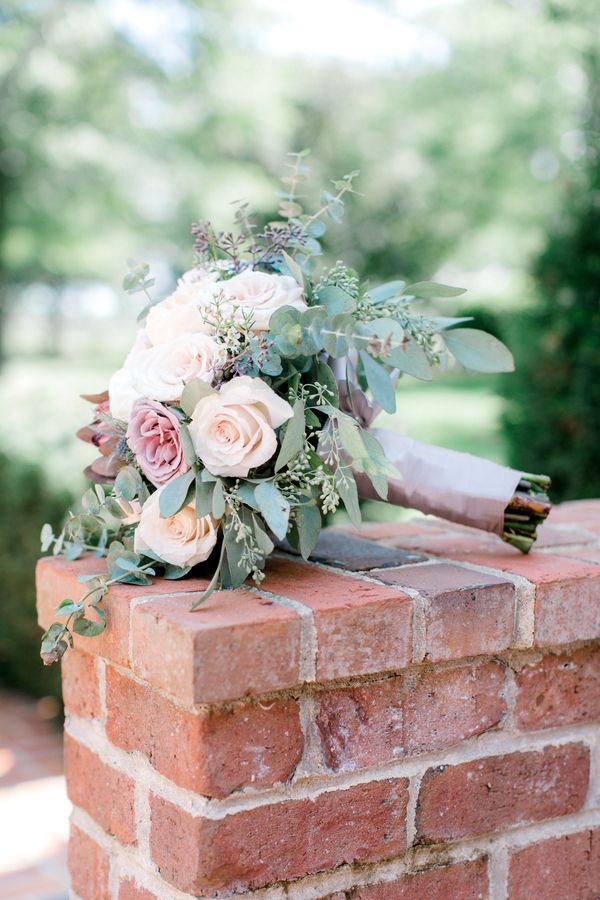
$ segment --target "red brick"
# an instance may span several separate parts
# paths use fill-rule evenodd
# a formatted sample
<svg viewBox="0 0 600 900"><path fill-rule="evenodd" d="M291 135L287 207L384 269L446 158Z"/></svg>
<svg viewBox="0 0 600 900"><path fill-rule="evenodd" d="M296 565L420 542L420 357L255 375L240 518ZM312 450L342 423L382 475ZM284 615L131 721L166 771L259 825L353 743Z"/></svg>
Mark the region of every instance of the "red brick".
<svg viewBox="0 0 600 900"><path fill-rule="evenodd" d="M118 900L161 900L158 896L151 891L141 886L132 878L127 877L121 880L119 887Z"/></svg>
<svg viewBox="0 0 600 900"><path fill-rule="evenodd" d="M104 657L124 666L129 665L129 630L130 604L133 599L153 595L168 595L176 591L198 591L207 581L196 579L188 579L174 587L172 582L157 578L151 585L141 586L122 584L114 584L101 603L107 615L107 627L101 635L92 638L74 635L75 648ZM79 599L85 592L87 587L76 579L85 574L98 574L106 571L106 560L89 557L70 562L62 557L47 557L38 561L36 572L38 621L45 630L53 622L58 620L56 607L64 598Z"/></svg>
<svg viewBox="0 0 600 900"><path fill-rule="evenodd" d="M589 775L589 752L582 743L552 746L539 751L519 752L476 760L453 766L442 766L429 769L423 779L417 809L417 835L421 842L435 842L485 834L509 826L566 815L580 810L585 800Z"/></svg>
<svg viewBox="0 0 600 900"><path fill-rule="evenodd" d="M535 610L535 643L539 646L548 646L568 643L580 640L596 639L600 631L600 566L595 566L582 562L577 562L581 575L572 579L543 584L537 587Z"/></svg>
<svg viewBox="0 0 600 900"><path fill-rule="evenodd" d="M515 587L505 579L446 563L437 563L425 566L404 566L400 568L375 571L372 575L384 581L417 590L424 599L425 658L436 661L493 653L509 648L513 638L515 607Z"/></svg>
<svg viewBox="0 0 600 900"><path fill-rule="evenodd" d="M132 779L105 763L93 752L70 736L65 734L65 770L67 778L68 795L73 804L82 808L109 834L114 836L123 844L135 844L134 783Z"/></svg>
<svg viewBox="0 0 600 900"><path fill-rule="evenodd" d="M267 787L290 779L301 757L303 749L303 738L297 701L290 699L265 702L236 704L226 709L205 709L193 713L175 705L151 688L137 682L111 667L107 667L107 736L112 743L128 751L137 750L143 753L157 770L180 786L208 796L223 797L244 786Z"/></svg>
<svg viewBox="0 0 600 900"><path fill-rule="evenodd" d="M597 638L600 628L600 567L589 563L534 550L527 557L508 548L484 554L475 554L468 556L457 554L456 559L467 559L474 564L497 569L521 576L536 585L535 620L535 643L541 647Z"/></svg>
<svg viewBox="0 0 600 900"><path fill-rule="evenodd" d="M485 858L472 861L437 866L405 875L395 881L357 887L349 893L351 900L405 900L486 900L489 895L487 864ZM533 892L527 900L536 896Z"/></svg>
<svg viewBox="0 0 600 900"><path fill-rule="evenodd" d="M109 896L108 882L109 874L109 860L104 850L91 838L73 824L71 824L68 852L68 862L72 891L83 900L106 900Z"/></svg>
<svg viewBox="0 0 600 900"><path fill-rule="evenodd" d="M265 590L299 602L312 608L317 636L317 679L322 680L394 670L405 667L412 658L412 604L410 599L399 591L309 565L274 557L267 565L267 576L263 584Z"/></svg>
<svg viewBox="0 0 600 900"><path fill-rule="evenodd" d="M559 522L574 525L578 525L583 521L590 520L600 524L600 500L577 500L565 502L554 507L551 514L553 522Z"/></svg>
<svg viewBox="0 0 600 900"><path fill-rule="evenodd" d="M151 854L163 878L185 892L227 896L244 888L257 888L275 881L292 879L347 863L366 863L396 856L405 849L405 823L408 791L406 779L388 779L321 794L313 800L297 800L260 806L215 820L196 818L165 800L152 795Z"/></svg>
<svg viewBox="0 0 600 900"><path fill-rule="evenodd" d="M62 693L66 713L84 718L100 718L102 714L97 667L97 658L87 653L79 651L65 653L61 661L62 673Z"/></svg>
<svg viewBox="0 0 600 900"><path fill-rule="evenodd" d="M486 731L498 724L506 712L505 689L505 669L500 663L491 662L483 664L436 672L412 673L405 678L405 739L407 752L412 754L444 748Z"/></svg>
<svg viewBox="0 0 600 900"><path fill-rule="evenodd" d="M600 565L600 547L596 545L592 545L576 549L561 549L561 556L565 556L571 558L593 563Z"/></svg>
<svg viewBox="0 0 600 900"><path fill-rule="evenodd" d="M295 611L245 590L215 592L198 610L190 611L192 597L186 596L153 600L137 606L133 611L132 630L134 669L143 679L161 688L187 704L231 700L296 686L300 679L300 617Z"/></svg>
<svg viewBox="0 0 600 900"><path fill-rule="evenodd" d="M401 547L402 538L409 538L415 536L430 535L447 531L449 524L437 519L414 518L407 522L388 521L384 522L365 522L357 529L349 525L341 525L336 527L355 537L386 543L394 543Z"/></svg>
<svg viewBox="0 0 600 900"><path fill-rule="evenodd" d="M596 829L542 841L513 852L509 859L509 900L531 900L536 897L545 900L593 900L600 895L600 830Z"/></svg>
<svg viewBox="0 0 600 900"><path fill-rule="evenodd" d="M596 646L583 648L558 655L548 655L526 666L516 674L517 696L514 721L521 730L534 730L557 726L600 720L600 648Z"/></svg>
<svg viewBox="0 0 600 900"><path fill-rule="evenodd" d="M396 547L403 547L448 558L475 561L471 558L480 554L502 554L518 560L520 552L503 542L495 535L472 528L441 520L436 520L438 529L423 529L411 534L396 534L386 543L392 543ZM545 547L560 547L578 543L592 542L596 539L594 534L585 530L586 526L575 530L571 527L555 523L553 514L553 522L544 524L539 528L535 546L536 550Z"/></svg>
<svg viewBox="0 0 600 900"><path fill-rule="evenodd" d="M522 577L537 585L543 585L588 577L600 576L600 567L588 564L580 563L568 558L551 553L543 552L534 549L528 555L524 555L515 549L500 541L494 548L494 552L489 552L477 554L465 561L477 565L508 572ZM457 559L463 559L463 555L457 554Z"/></svg>
<svg viewBox="0 0 600 900"><path fill-rule="evenodd" d="M399 536L388 542L393 546L452 559L477 553L495 552L497 545L503 546L498 537L472 529L467 529L450 523L446 528L403 536Z"/></svg>
<svg viewBox="0 0 600 900"><path fill-rule="evenodd" d="M504 669L500 664L490 663L437 672L419 671L395 678L351 688L329 691L318 694L316 719L326 763L333 771L348 771L406 756L449 747L498 725L506 709L504 697Z"/></svg>

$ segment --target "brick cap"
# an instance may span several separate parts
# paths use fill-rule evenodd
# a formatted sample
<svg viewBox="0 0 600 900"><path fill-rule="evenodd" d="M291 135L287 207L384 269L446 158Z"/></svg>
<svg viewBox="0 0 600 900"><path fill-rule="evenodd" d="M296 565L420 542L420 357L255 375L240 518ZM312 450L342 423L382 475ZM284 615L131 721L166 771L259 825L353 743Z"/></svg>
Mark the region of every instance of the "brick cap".
<svg viewBox="0 0 600 900"><path fill-rule="evenodd" d="M259 591L249 585L235 591L215 592L199 610L191 613L190 605L206 585L205 579L187 578L176 582L159 579L149 586L114 585L103 602L109 620L105 632L98 638L75 637L76 647L131 671L186 706L205 703L222 703L294 689L307 682L329 682L395 672L421 661L465 658L518 646L512 632L515 614L528 625L528 646L559 646L597 636L596 608L600 593L600 566L587 559L600 549L600 530L586 533L583 549L575 545L583 522L589 529L600 520L599 501L559 506L558 524L552 527L551 544L523 557L494 537L438 520L365 526L359 542L337 529L326 533L326 565L279 554L268 561L265 581ZM55 618L55 607L64 597L77 598L85 591L77 577L103 570L104 560L90 557L74 562L57 557L40 560L37 571L39 621L46 628ZM468 642L450 634L453 621L464 632L463 622L478 622ZM417 563L408 549L430 554ZM352 551L352 565L341 562Z"/></svg>

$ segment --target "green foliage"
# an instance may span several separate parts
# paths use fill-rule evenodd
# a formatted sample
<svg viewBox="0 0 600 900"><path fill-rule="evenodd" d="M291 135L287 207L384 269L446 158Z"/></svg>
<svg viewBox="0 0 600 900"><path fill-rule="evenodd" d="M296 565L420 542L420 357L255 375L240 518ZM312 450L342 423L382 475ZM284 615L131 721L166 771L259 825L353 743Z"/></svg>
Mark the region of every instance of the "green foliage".
<svg viewBox="0 0 600 900"><path fill-rule="evenodd" d="M37 656L40 634L35 607L35 588L34 571L39 552L39 530L46 519L57 521L63 516L69 499L66 492L56 490L49 486L38 466L20 461L4 454L0 454L0 570L2 574L2 625L0 629L0 682L36 696L51 695L60 697L60 671L45 669Z"/></svg>
<svg viewBox="0 0 600 900"><path fill-rule="evenodd" d="M588 90L587 104L582 116L585 122L584 153L578 167L572 170L563 196L561 213L549 228L546 243L535 265L534 274L538 291L538 302L535 308L516 317L510 324L510 336L516 351L517 374L505 387L510 406L504 420L512 462L531 471L542 459L545 470L552 480L552 496L557 500L600 496L600 469L598 465L600 441L600 187L600 157L597 137L600 130L600 54L591 24L596 22L597 12L593 4L565 5L560 11L557 3L555 14L578 26Z"/></svg>
<svg viewBox="0 0 600 900"><path fill-rule="evenodd" d="M508 336L516 356L516 374L503 384L509 403L504 425L512 464L530 471L542 463L552 480L552 495L555 500L600 496L600 302L600 208L597 199L600 188L600 163L596 158L588 189L583 195L577 190L561 222L556 225L538 262L535 271L540 297L538 308L516 316L511 322Z"/></svg>

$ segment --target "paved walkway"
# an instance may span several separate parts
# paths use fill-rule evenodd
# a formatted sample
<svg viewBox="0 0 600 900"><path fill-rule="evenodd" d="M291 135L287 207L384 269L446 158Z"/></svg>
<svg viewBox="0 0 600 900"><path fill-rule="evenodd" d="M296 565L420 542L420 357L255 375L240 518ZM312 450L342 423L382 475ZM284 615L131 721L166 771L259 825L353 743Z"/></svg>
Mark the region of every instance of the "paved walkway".
<svg viewBox="0 0 600 900"><path fill-rule="evenodd" d="M68 895L68 881L66 867L66 845L70 807L66 796L62 767L62 738L59 728L47 720L54 713L53 701L46 699L38 702L1 691L0 697L0 900L64 900Z"/></svg>

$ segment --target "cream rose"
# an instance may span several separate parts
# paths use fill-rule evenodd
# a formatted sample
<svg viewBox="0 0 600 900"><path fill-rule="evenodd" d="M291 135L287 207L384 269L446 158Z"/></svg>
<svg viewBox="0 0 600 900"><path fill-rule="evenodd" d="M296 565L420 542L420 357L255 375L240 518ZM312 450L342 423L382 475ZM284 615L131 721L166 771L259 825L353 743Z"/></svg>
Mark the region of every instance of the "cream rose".
<svg viewBox="0 0 600 900"><path fill-rule="evenodd" d="M193 566L207 559L216 544L217 536L214 520L210 515L197 519L193 503L186 506L173 516L162 518L159 507L161 488L149 496L142 508L140 520L135 532L134 541L135 552L143 553L149 550L165 562L180 567Z"/></svg>
<svg viewBox="0 0 600 900"><path fill-rule="evenodd" d="M108 389L109 395L109 407L112 417L128 423L133 405L140 395L133 385L132 369L140 353L151 346L150 342L144 329L139 329L136 335L135 341L124 362L123 367L115 372L110 380Z"/></svg>
<svg viewBox="0 0 600 900"><path fill-rule="evenodd" d="M170 402L180 399L185 384L194 378L198 378L210 384L214 379L215 371L225 362L225 350L210 336L200 333L183 335L167 343L159 344L141 352L136 358L131 370L133 387L139 395L151 400Z"/></svg>
<svg viewBox="0 0 600 900"><path fill-rule="evenodd" d="M218 296L222 296L226 306L232 310L238 309L242 313L252 313L254 320L253 331L264 331L268 329L271 316L274 312L284 306L291 306L300 311L307 310L302 289L291 276L272 274L246 269L228 280L219 282L205 290L205 294L211 297L209 301L205 298L204 302L213 302Z"/></svg>
<svg viewBox="0 0 600 900"><path fill-rule="evenodd" d="M128 422L131 415L133 405L137 399L141 396L134 386L132 378L132 371L124 367L115 372L110 379L108 387L110 413L114 418L124 422Z"/></svg>
<svg viewBox="0 0 600 900"><path fill-rule="evenodd" d="M214 474L235 477L247 477L249 470L265 463L273 456L277 448L275 430L293 415L292 407L260 379L242 375L224 384L220 391L203 398L196 405L189 428L195 450L207 469Z"/></svg>
<svg viewBox="0 0 600 900"><path fill-rule="evenodd" d="M192 284L180 283L175 292L161 302L151 307L148 313L146 321L146 331L152 346L167 343L182 335L197 333L209 334L214 333L214 328L207 324L205 315L201 312L199 305L199 297L203 295L206 288L206 283Z"/></svg>

